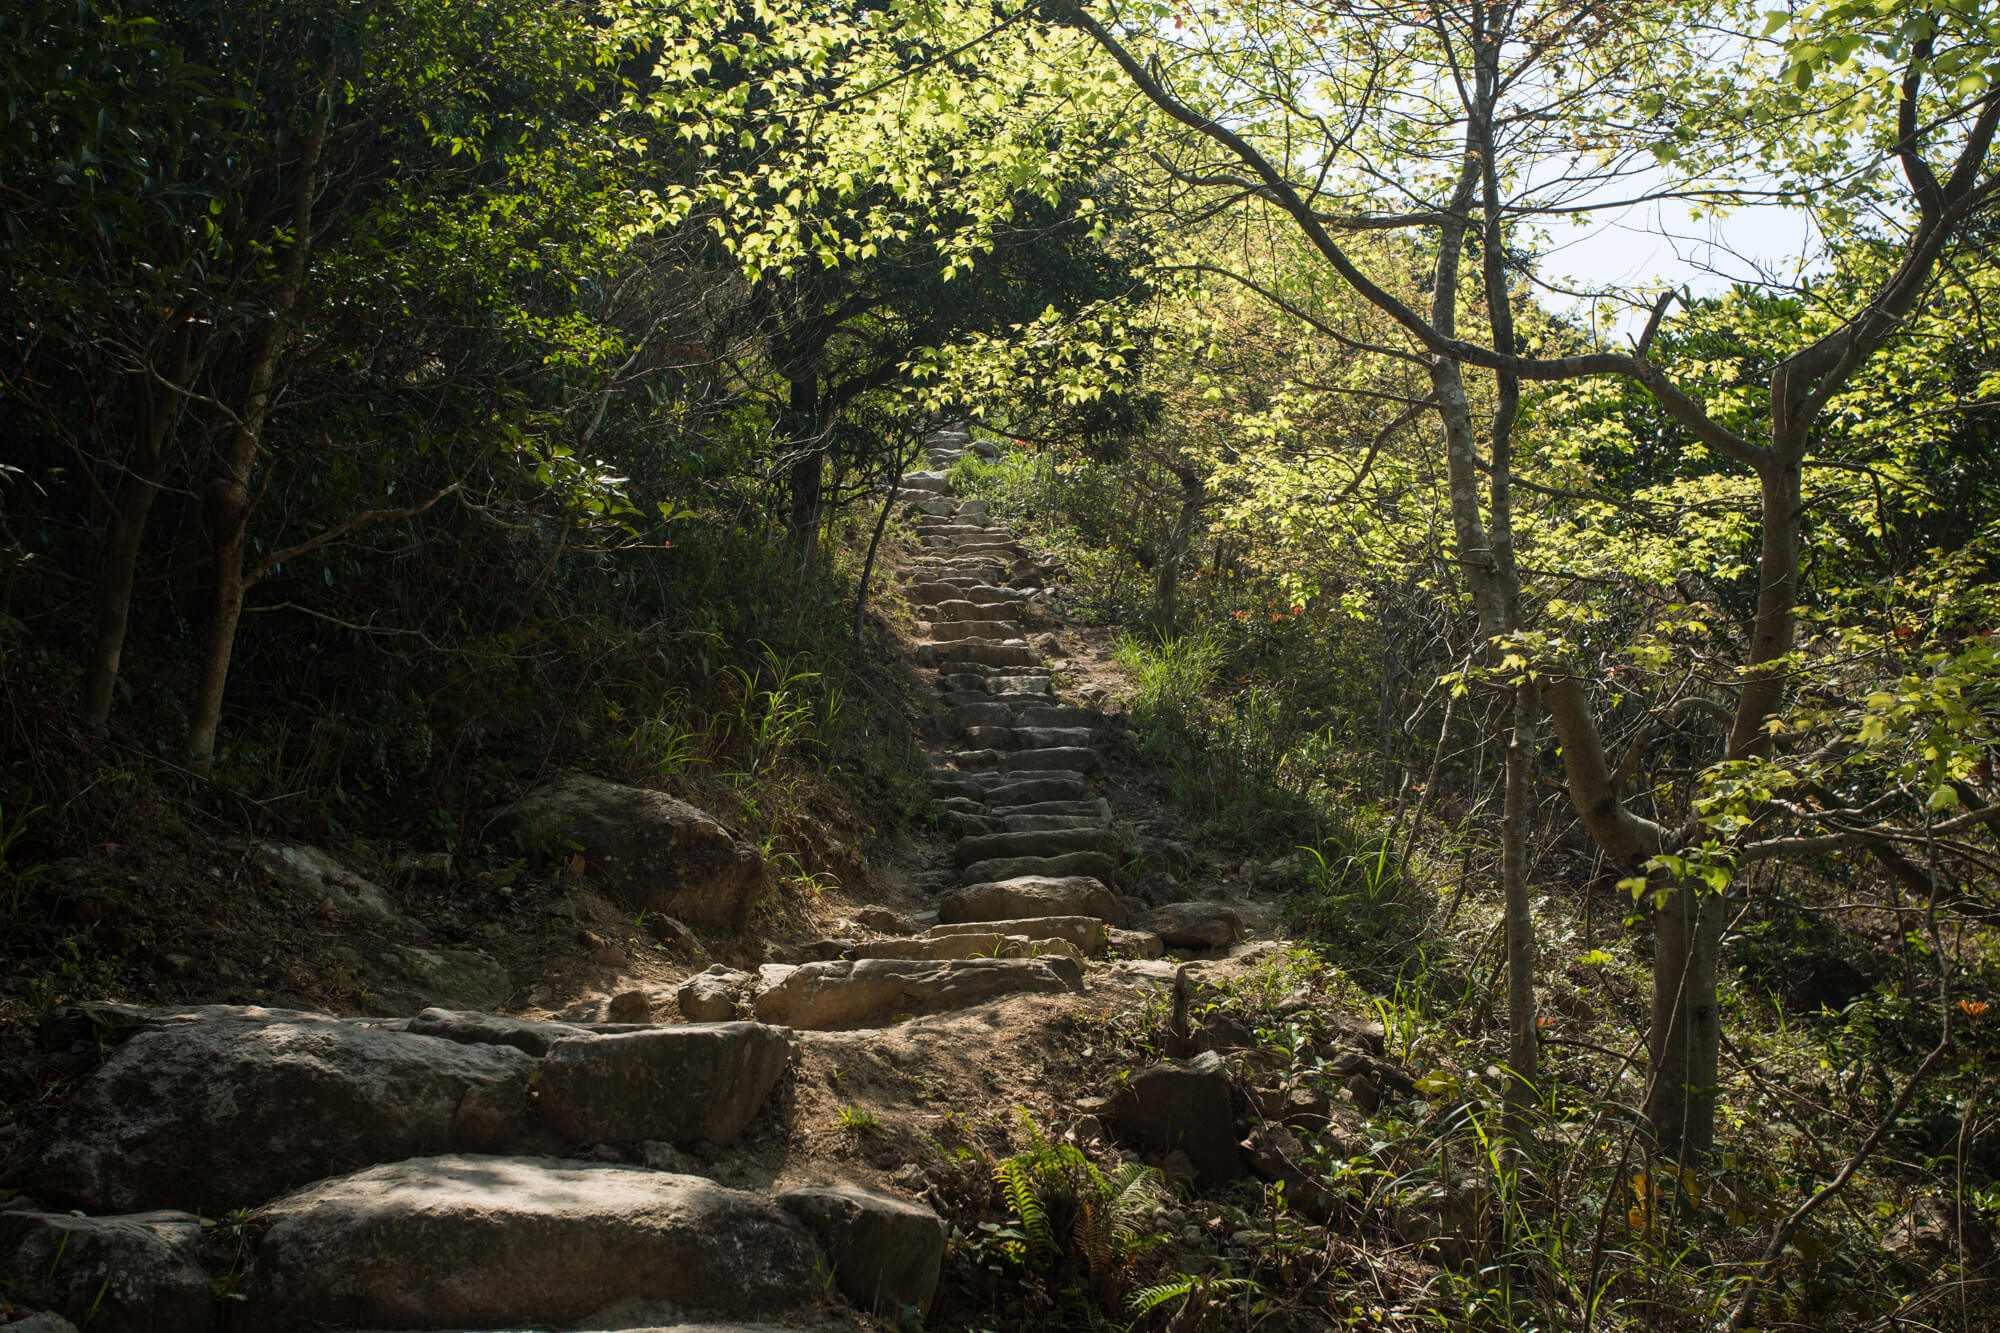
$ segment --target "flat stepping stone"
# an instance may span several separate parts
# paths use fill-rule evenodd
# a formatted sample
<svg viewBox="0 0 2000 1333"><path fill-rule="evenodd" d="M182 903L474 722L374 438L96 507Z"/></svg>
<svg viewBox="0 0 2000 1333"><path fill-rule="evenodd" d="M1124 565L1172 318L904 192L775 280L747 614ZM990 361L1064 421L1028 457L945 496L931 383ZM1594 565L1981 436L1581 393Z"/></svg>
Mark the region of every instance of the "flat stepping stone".
<svg viewBox="0 0 2000 1333"><path fill-rule="evenodd" d="M770 1314L809 1304L821 1258L809 1230L768 1199L692 1176L544 1158L453 1155L412 1159L321 1182L253 1213L247 1230L260 1237L239 1310L246 1333L276 1333L304 1325L396 1329L572 1325L622 1299L732 1316Z"/></svg>
<svg viewBox="0 0 2000 1333"><path fill-rule="evenodd" d="M1019 622L1011 620L938 620L931 625L930 630L933 642L943 642L969 640L1000 643L1021 641Z"/></svg>
<svg viewBox="0 0 2000 1333"><path fill-rule="evenodd" d="M947 716L947 724L952 728L962 730L969 727L1010 726L1015 709L1005 702L972 702L954 706Z"/></svg>
<svg viewBox="0 0 2000 1333"><path fill-rule="evenodd" d="M928 1206L845 1183L836 1185L793 1188L778 1196L776 1204L802 1222L823 1247L836 1285L860 1310L893 1315L914 1309L920 1319L928 1313L939 1282L947 1244L947 1228L942 1218Z"/></svg>
<svg viewBox="0 0 2000 1333"><path fill-rule="evenodd" d="M1017 721L1012 730L1016 743L1024 749L1088 749L1092 736L1089 728L1022 726Z"/></svg>
<svg viewBox="0 0 2000 1333"><path fill-rule="evenodd" d="M1096 752L1084 746L1063 746L1029 749L1003 754L999 767L1005 772L1034 772L1057 771L1088 772L1096 770L1099 762Z"/></svg>
<svg viewBox="0 0 2000 1333"><path fill-rule="evenodd" d="M1006 832L962 839L953 850L953 862L962 868L978 862L999 858L1029 856L1047 857L1089 851L1115 856L1123 849L1123 840L1116 831L1101 827L1038 831Z"/></svg>
<svg viewBox="0 0 2000 1333"><path fill-rule="evenodd" d="M1104 724L1106 720L1103 714L1091 709L1035 703L1018 708L1013 719L1014 726L1022 727L1077 728L1087 733Z"/></svg>
<svg viewBox="0 0 2000 1333"><path fill-rule="evenodd" d="M1120 864L1115 856L1095 851L1080 851L1045 857L1026 856L993 858L972 863L964 867L962 873L968 883L999 881L1026 876L1061 878L1090 877L1107 883L1115 881Z"/></svg>
<svg viewBox="0 0 2000 1333"><path fill-rule="evenodd" d="M966 797L998 805L1027 803L1031 801L1080 799L1091 793L1081 774L1047 774L1028 779L995 771L957 771L945 770L931 773L930 784L933 796Z"/></svg>
<svg viewBox="0 0 2000 1333"><path fill-rule="evenodd" d="M934 607L933 619L946 622L1000 621L1012 624L1019 621L1018 603L982 603L960 598L944 601Z"/></svg>
<svg viewBox="0 0 2000 1333"><path fill-rule="evenodd" d="M971 959L948 961L881 959L808 963L789 969L768 965L762 971L767 981L755 1000L759 1019L807 1030L880 1023L896 1016L956 1008L1011 994L1066 993L1081 991L1081 970L1071 958L1046 957L1027 959Z"/></svg>
<svg viewBox="0 0 2000 1333"><path fill-rule="evenodd" d="M1028 919L1090 917L1118 926L1124 924L1125 909L1101 879L1085 876L1056 877L1027 875L1003 880L971 884L945 895L939 906L939 924L945 926L972 923L1016 922Z"/></svg>
<svg viewBox="0 0 2000 1333"><path fill-rule="evenodd" d="M974 641L960 641L952 643L928 643L919 645L916 652L918 665L929 667L974 663L989 665L1034 665L1038 660L1037 655L1025 642L989 643Z"/></svg>
<svg viewBox="0 0 2000 1333"><path fill-rule="evenodd" d="M1012 806L984 807L974 812L1005 818L1044 816L1075 816L1092 817L1108 824L1113 817L1108 801L1101 798L1046 801Z"/></svg>
<svg viewBox="0 0 2000 1333"><path fill-rule="evenodd" d="M1002 832L1012 834L1041 833L1055 831L1110 828L1110 816L1091 813L1078 815L1007 815L997 820L1001 828L981 832ZM990 814L983 818L994 820Z"/></svg>
<svg viewBox="0 0 2000 1333"><path fill-rule="evenodd" d="M923 932L927 938L937 939L958 935L982 936L989 934L1066 940L1084 954L1095 953L1105 942L1107 928L1103 920L1093 916L1051 916L936 925Z"/></svg>
<svg viewBox="0 0 2000 1333"><path fill-rule="evenodd" d="M1029 958L1058 953L1082 961L1080 946L1047 932L1038 933L1030 929L1005 932L990 928L944 935L934 935L848 943L839 951L842 959L961 960L979 958Z"/></svg>

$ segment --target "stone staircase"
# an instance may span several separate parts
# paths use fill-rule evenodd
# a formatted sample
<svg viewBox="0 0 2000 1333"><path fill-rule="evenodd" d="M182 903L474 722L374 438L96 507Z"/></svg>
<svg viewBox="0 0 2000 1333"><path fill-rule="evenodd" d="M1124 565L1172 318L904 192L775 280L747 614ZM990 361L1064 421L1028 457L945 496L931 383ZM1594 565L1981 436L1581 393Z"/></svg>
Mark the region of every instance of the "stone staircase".
<svg viewBox="0 0 2000 1333"><path fill-rule="evenodd" d="M946 472L975 442L959 429L929 440L931 470L904 475L896 497L916 509L921 550L901 590L930 632L915 658L937 678L940 743L930 781L952 839L935 906L912 916L871 908L852 932L805 946L802 961L764 964L755 975L718 966L681 986L682 1023L566 1023L430 1009L413 1018L357 1019L236 1005L152 1010L105 1004L67 1012L43 1035L50 1048L103 1055L0 1182L0 1314L49 1311L5 1328L54 1333L85 1317L92 1333L305 1329L697 1328L687 1320L776 1320L788 1327L853 1327L857 1309L907 1324L930 1306L944 1261L945 1224L924 1205L839 1180L771 1192L729 1188L686 1168L747 1133L814 1030L874 1028L1014 997L1079 995L1107 950L1126 960L1231 945L1242 923L1221 903L1146 904L1120 892L1134 843L1096 787L1102 714L1064 701L1024 626L1052 571L994 522L985 502L953 497Z"/></svg>

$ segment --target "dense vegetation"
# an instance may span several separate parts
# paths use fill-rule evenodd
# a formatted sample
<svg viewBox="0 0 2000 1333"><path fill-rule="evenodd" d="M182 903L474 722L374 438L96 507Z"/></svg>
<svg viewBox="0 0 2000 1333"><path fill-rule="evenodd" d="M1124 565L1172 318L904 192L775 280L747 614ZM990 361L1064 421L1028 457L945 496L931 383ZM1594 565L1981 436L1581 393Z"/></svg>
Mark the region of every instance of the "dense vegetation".
<svg viewBox="0 0 2000 1333"><path fill-rule="evenodd" d="M1139 746L1212 856L1274 863L1295 929L1383 1011L1434 1112L1393 1130L1484 1182L1495 1238L1453 1279L1440 1319L1474 1327L1978 1326L1985 1226L2000 1220L1989 999L2000 982L2000 788L2000 460L1995 448L1996 16L1976 0L1624 3L1589 0L1316 0L1313 4L866 6L27 0L0 16L0 273L9 335L1 356L0 828L17 1011L86 985L140 986L48 867L104 844L250 827L476 846L479 811L557 763L583 760L716 800L809 876L832 824L886 830L923 812L902 710L857 617L857 569L883 490L929 426L965 415L1003 426L1024 448L961 474L1063 556L1072 609L1123 633ZM1812 211L1818 252L1799 270L1717 292L1564 289L1560 244L1572 223L1621 219L1634 202L1713 215L1772 200ZM1038 1138L1018 1184L1080 1170ZM1945 1257L1911 1258L1933 1221Z"/></svg>

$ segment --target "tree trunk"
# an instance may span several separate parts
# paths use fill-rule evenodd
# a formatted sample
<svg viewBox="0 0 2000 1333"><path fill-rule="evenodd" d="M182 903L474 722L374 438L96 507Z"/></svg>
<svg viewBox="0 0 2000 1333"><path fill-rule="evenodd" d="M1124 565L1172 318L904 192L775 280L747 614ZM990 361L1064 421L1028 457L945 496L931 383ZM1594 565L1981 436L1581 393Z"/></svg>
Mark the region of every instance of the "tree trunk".
<svg viewBox="0 0 2000 1333"><path fill-rule="evenodd" d="M107 726L122 657L136 577L136 569L149 514L170 463L163 449L150 446L124 475L116 494L106 533L104 566L99 583L94 642L86 671L84 698L86 715L97 728Z"/></svg>
<svg viewBox="0 0 2000 1333"><path fill-rule="evenodd" d="M1713 1149L1721 1030L1717 986L1719 946L1728 911L1726 899L1698 884L1656 875L1652 889L1670 895L1654 909L1655 959L1649 1042L1651 1073L1644 1106L1659 1152L1684 1164L1692 1164Z"/></svg>
<svg viewBox="0 0 2000 1333"><path fill-rule="evenodd" d="M1508 978L1509 1056L1504 1118L1507 1135L1516 1144L1527 1141L1539 1103L1539 1043L1534 986L1537 953L1528 872L1528 828L1533 806L1533 779L1541 701L1534 683L1525 680L1514 686L1505 758L1502 834L1502 874Z"/></svg>
<svg viewBox="0 0 2000 1333"><path fill-rule="evenodd" d="M1166 639L1174 634L1178 621L1178 588L1180 571L1202 508L1207 498L1205 479L1192 465L1182 463L1167 465L1179 481L1181 493L1180 507L1161 555L1155 581L1153 618L1157 635Z"/></svg>
<svg viewBox="0 0 2000 1333"><path fill-rule="evenodd" d="M207 498L212 535L214 579L210 618L201 675L196 689L188 746L189 756L198 768L206 771L212 762L221 706L246 587L244 560L251 503L250 482L275 381L277 364L289 330L289 316L301 286L310 245L313 206L322 154L331 117L330 101L324 98L301 160L294 185L292 238L284 259L278 291L251 364L242 410L211 482Z"/></svg>
<svg viewBox="0 0 2000 1333"><path fill-rule="evenodd" d="M791 381L788 409L798 445L803 451L792 463L788 471L789 509L787 520L787 538L802 571L810 567L816 554L823 495L824 451L817 409L817 376Z"/></svg>
<svg viewBox="0 0 2000 1333"><path fill-rule="evenodd" d="M136 570L151 507L181 451L172 442L187 401L183 392L171 389L169 401L162 402L149 364L131 376L139 426L134 457L121 476L107 522L104 563L99 582L93 647L86 665L84 697L86 717L100 730L107 725L119 673L136 579ZM184 322L168 340L173 350L162 376L171 386L185 385L190 377L189 337Z"/></svg>

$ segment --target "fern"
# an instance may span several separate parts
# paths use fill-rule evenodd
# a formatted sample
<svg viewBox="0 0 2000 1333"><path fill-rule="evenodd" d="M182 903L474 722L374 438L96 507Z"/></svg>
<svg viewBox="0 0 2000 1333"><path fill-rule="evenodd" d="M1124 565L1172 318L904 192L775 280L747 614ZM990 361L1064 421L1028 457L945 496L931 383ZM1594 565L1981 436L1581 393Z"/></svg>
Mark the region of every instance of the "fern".
<svg viewBox="0 0 2000 1333"><path fill-rule="evenodd" d="M1261 1289L1255 1281L1247 1278L1226 1277L1204 1279L1184 1274L1171 1281L1143 1288L1133 1293L1127 1304L1135 1315L1146 1313L1169 1301L1190 1296L1197 1283L1202 1283L1211 1296L1253 1292Z"/></svg>

